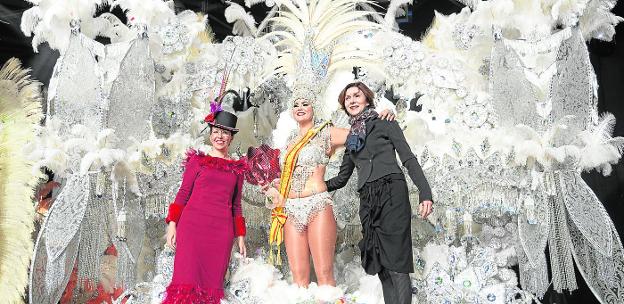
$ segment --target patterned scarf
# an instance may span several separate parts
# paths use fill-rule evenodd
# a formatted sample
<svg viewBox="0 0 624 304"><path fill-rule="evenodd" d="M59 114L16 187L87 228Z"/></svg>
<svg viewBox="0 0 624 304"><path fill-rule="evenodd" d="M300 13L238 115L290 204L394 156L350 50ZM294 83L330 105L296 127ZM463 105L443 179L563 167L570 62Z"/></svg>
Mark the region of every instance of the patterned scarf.
<svg viewBox="0 0 624 304"><path fill-rule="evenodd" d="M367 107L360 113L354 116L350 117L349 121L351 128L345 144L347 150L351 152L359 152L364 146L366 135L366 127L365 123L369 120L373 119L378 117L378 113L371 108L372 107Z"/></svg>

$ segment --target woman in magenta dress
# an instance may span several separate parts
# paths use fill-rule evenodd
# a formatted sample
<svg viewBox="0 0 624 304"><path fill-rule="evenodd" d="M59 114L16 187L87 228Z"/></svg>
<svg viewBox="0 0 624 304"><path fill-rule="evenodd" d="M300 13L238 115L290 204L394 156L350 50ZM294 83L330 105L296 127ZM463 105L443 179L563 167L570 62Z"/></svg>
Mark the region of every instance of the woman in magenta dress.
<svg viewBox="0 0 624 304"><path fill-rule="evenodd" d="M245 224L241 207L241 193L246 165L244 161L231 159L227 153L234 134L238 131L235 127L237 116L224 110L206 118L210 126L210 141L213 149L206 154L191 150L188 154L181 186L174 201L170 206L167 218L167 244L176 250L174 264L173 278L167 289L164 304L195 304L199 303L218 304L224 296L223 283L234 240L237 239L240 254L247 255L244 242Z"/></svg>

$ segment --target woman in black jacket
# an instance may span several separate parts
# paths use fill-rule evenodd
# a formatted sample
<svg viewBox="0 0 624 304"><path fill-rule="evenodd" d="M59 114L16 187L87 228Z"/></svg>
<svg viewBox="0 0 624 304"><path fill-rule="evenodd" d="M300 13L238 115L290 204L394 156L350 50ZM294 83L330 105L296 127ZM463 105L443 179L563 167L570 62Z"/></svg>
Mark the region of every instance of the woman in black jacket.
<svg viewBox="0 0 624 304"><path fill-rule="evenodd" d="M363 238L359 243L363 267L368 274L373 275L378 274L382 284L385 304L411 303L411 281L408 273L413 272L411 231L411 209L408 190L405 178L396 160L396 153L398 153L402 163L406 167L411 179L418 187L420 200L419 213L424 219L432 212L432 200L430 187L416 158L411 151L397 122L378 119L378 115L374 110L374 94L364 83L356 82L346 86L340 94L339 102L350 117L351 129L346 142L346 149L338 175L326 182L329 192L344 187L356 167L358 174L358 189L360 197L360 208L359 213L362 226Z"/></svg>

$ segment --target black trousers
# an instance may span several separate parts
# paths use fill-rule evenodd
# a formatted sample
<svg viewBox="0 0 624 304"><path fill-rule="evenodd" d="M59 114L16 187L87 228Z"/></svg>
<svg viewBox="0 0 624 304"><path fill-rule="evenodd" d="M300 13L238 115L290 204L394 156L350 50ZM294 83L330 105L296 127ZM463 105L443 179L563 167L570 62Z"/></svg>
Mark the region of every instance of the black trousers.
<svg viewBox="0 0 624 304"><path fill-rule="evenodd" d="M412 291L411 280L408 273L400 273L385 269L383 269L378 275L381 281L382 285L384 300L384 304L412 304Z"/></svg>

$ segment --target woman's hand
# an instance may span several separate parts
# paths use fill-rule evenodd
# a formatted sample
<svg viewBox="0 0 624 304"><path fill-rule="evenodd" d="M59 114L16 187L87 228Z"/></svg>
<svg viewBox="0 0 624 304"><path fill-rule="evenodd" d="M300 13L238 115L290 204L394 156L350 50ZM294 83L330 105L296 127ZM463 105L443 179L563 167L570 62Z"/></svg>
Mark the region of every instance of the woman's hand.
<svg viewBox="0 0 624 304"><path fill-rule="evenodd" d="M247 257L246 244L245 246L244 236L239 236L238 239L238 244L239 252L243 257Z"/></svg>
<svg viewBox="0 0 624 304"><path fill-rule="evenodd" d="M379 118L382 120L394 121L396 116L394 112L388 109L385 109L379 113Z"/></svg>
<svg viewBox="0 0 624 304"><path fill-rule="evenodd" d="M428 200L424 201L419 204L418 211L420 215L423 219L427 218L431 213L433 209L432 206L432 201Z"/></svg>
<svg viewBox="0 0 624 304"><path fill-rule="evenodd" d="M176 222L171 221L168 225L166 235L166 243L171 249L175 250L176 248Z"/></svg>
<svg viewBox="0 0 624 304"><path fill-rule="evenodd" d="M280 180L281 179L277 178L273 180L272 183L273 187L278 188L280 184Z"/></svg>
<svg viewBox="0 0 624 304"><path fill-rule="evenodd" d="M263 193L272 201L272 205L271 206L267 206L267 208L272 209L276 207L281 207L283 206L281 197L278 190L274 187L269 184L262 186Z"/></svg>

